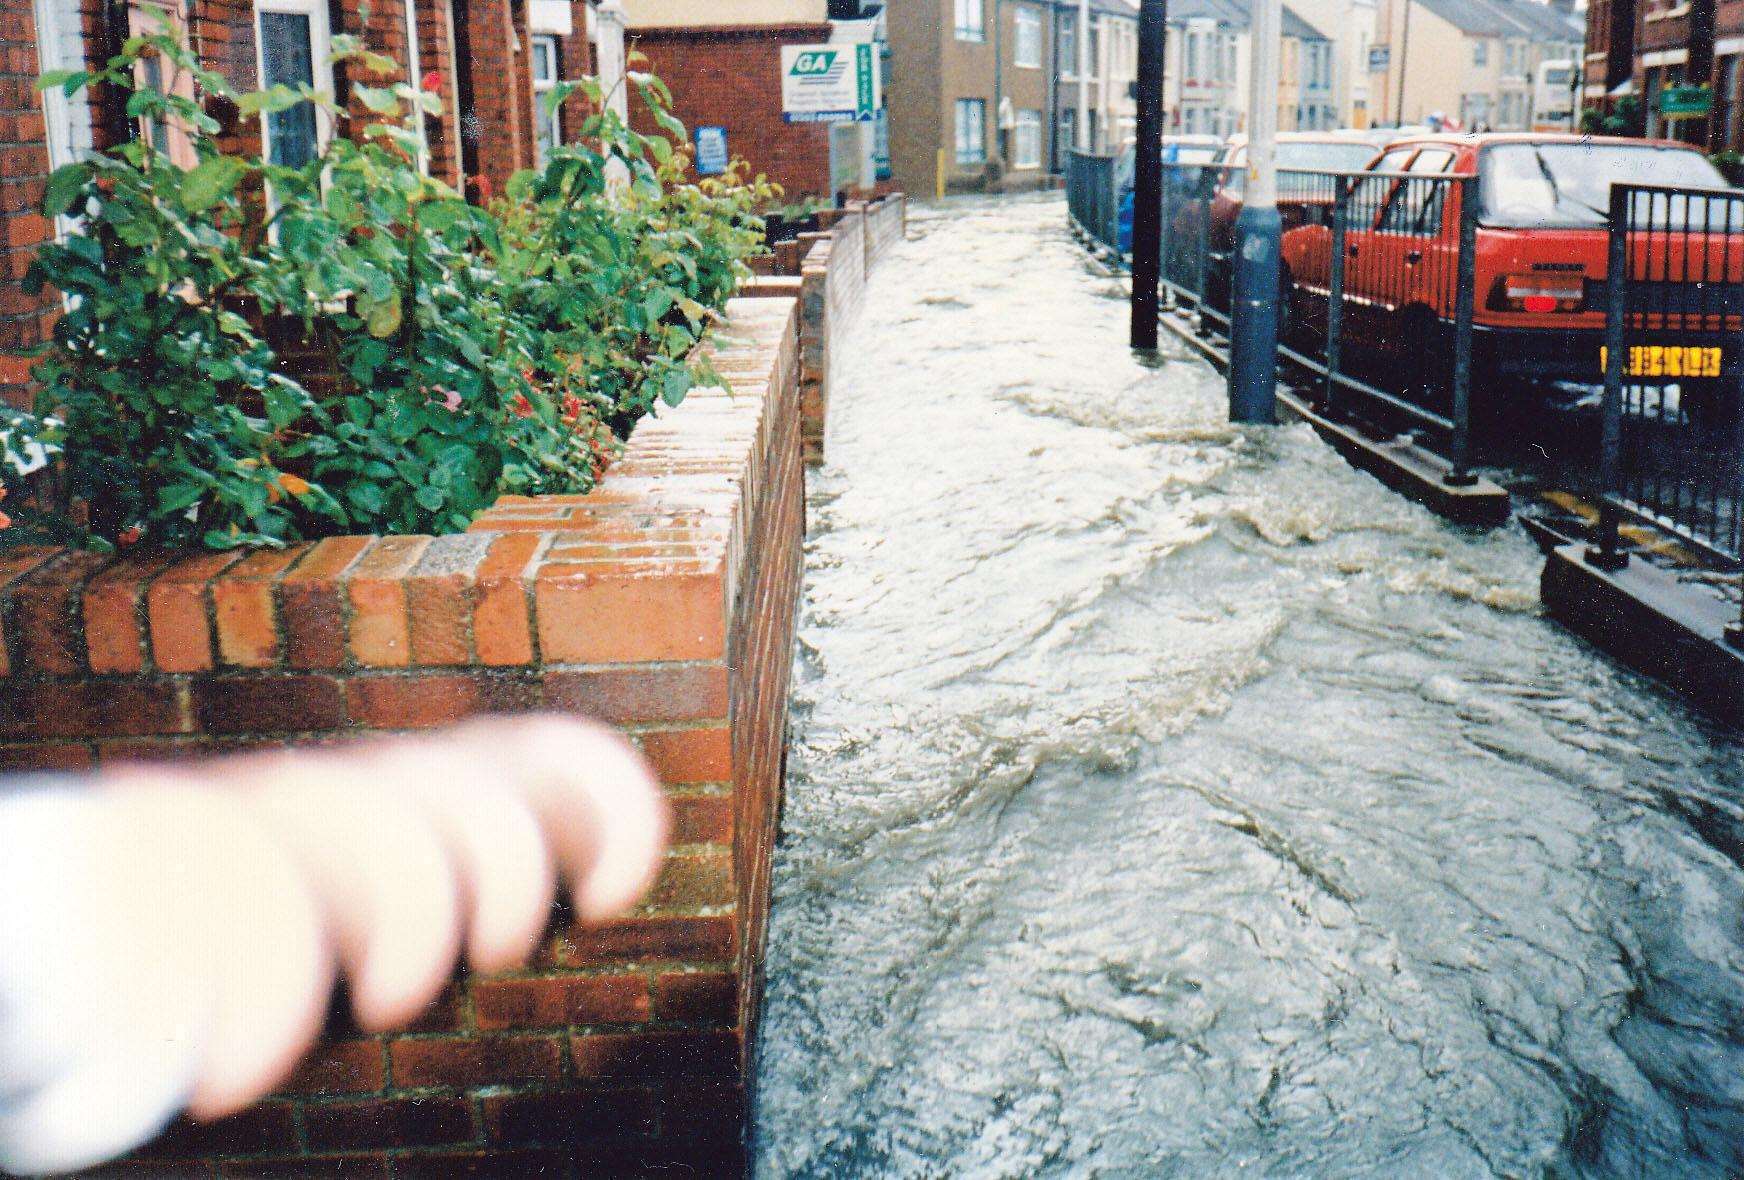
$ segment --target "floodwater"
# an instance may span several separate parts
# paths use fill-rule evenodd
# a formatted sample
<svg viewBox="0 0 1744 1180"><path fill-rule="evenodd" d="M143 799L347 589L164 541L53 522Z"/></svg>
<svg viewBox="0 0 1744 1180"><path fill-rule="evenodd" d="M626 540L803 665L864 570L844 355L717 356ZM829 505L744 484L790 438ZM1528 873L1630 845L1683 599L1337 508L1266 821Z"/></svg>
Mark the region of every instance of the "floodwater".
<svg viewBox="0 0 1744 1180"><path fill-rule="evenodd" d="M1052 197L966 201L913 211L909 239L878 270L833 397L829 464L814 481L783 837L779 843L758 1088L759 1176L1298 1176L1739 1176L1744 1168L1744 747L1539 616L1539 554L1518 530L1461 533L1346 466L1303 427L1243 431L1225 424L1220 379L1184 354L1146 369L1124 349L1125 303L1064 235L1064 205Z"/></svg>

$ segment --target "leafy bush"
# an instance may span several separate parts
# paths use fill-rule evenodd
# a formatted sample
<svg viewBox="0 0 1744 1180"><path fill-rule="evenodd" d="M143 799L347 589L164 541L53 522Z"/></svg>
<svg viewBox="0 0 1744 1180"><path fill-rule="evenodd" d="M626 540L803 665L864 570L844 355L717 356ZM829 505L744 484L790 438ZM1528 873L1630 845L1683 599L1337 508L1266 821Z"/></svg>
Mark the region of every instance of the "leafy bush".
<svg viewBox="0 0 1744 1180"><path fill-rule="evenodd" d="M663 133L643 136L609 113L588 118L579 144L557 149L545 170L516 176L503 199L482 210L417 169L420 120L440 109L434 96L409 85L352 88L375 119L356 140L337 137L300 169L220 154L217 124L195 100L133 85L135 61L157 55L166 74L184 69L207 96L233 98L221 77L202 69L170 36L134 37L101 72L45 75L70 94L95 81L127 90L129 116L186 130L199 160L184 170L143 137L53 173L43 211L76 219L74 231L39 250L26 284L60 290L68 301L36 373L41 385L35 413L3 426L58 453L65 495L49 515L88 544L277 544L341 532L456 532L503 492L585 492L634 421L709 377L694 348L756 251L761 229L749 212L771 191L763 182L683 184L682 127L666 112L670 95L652 78L637 83ZM306 101L336 119L332 98L309 88L276 87L234 100L244 117L265 116ZM392 74L395 65L348 37L334 37L334 56L364 75Z"/></svg>

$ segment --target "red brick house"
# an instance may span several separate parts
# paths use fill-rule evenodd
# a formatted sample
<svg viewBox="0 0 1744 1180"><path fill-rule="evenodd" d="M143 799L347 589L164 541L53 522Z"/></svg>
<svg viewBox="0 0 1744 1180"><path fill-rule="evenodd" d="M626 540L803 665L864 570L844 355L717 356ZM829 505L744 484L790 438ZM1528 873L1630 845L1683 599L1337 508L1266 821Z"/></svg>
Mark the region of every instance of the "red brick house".
<svg viewBox="0 0 1744 1180"><path fill-rule="evenodd" d="M52 297L29 297L20 285L35 248L55 230L38 212L46 177L55 167L137 133L113 94L37 94L33 82L42 71L100 65L134 30L161 25L175 30L198 56L242 93L273 82L311 82L344 98L352 80L326 65L331 38L338 33L363 34L372 47L400 61L403 78L432 80L444 102L443 116L429 120L427 170L455 186L499 188L514 171L535 164L542 141L562 135L536 108L534 93L559 79L590 72L588 0L308 0L8 0L0 16L0 398L20 404L28 397L28 361L18 353L44 339L56 308ZM221 122L226 150L294 161L315 149L321 136L351 132L346 119L336 128L320 127L307 107L271 116L264 127L214 99L211 112Z"/></svg>

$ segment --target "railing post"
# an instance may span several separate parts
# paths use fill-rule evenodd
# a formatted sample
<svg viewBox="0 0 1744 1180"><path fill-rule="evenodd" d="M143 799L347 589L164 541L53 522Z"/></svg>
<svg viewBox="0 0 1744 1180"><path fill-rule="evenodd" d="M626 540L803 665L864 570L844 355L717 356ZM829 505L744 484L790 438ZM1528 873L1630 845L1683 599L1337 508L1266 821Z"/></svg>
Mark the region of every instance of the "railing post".
<svg viewBox="0 0 1744 1180"><path fill-rule="evenodd" d="M1476 176L1448 182L1459 185L1459 250L1457 262L1454 340L1453 431L1449 470L1442 481L1450 486L1472 486L1477 480L1470 470L1470 432L1472 324L1474 310L1476 209Z"/></svg>
<svg viewBox="0 0 1744 1180"><path fill-rule="evenodd" d="M1172 311L1176 305L1175 294L1172 282L1172 260L1175 242L1171 212L1171 190L1179 173L1174 166L1164 162L1162 167L1160 199L1160 228L1159 271L1162 304L1165 308Z"/></svg>
<svg viewBox="0 0 1744 1180"><path fill-rule="evenodd" d="M1630 223L1631 191L1623 184L1613 184L1609 197L1604 382L1602 409L1600 516L1597 546L1588 550L1587 561L1602 569L1620 569L1628 563L1628 555L1621 550L1619 531L1620 519L1614 500L1621 487L1621 445L1622 381L1625 364L1625 303L1628 229Z"/></svg>
<svg viewBox="0 0 1744 1180"><path fill-rule="evenodd" d="M1215 185L1216 172L1212 168L1201 166L1198 176L1195 223L1195 275L1194 300L1201 334L1211 329L1204 313L1208 268L1210 206Z"/></svg>
<svg viewBox="0 0 1744 1180"><path fill-rule="evenodd" d="M1322 410L1330 416L1337 412L1337 378L1340 370L1344 295L1346 279L1346 258L1348 223L1348 202L1354 182L1344 177L1334 177L1335 197L1332 220L1330 248L1330 273L1327 312L1325 356L1326 374L1322 396Z"/></svg>

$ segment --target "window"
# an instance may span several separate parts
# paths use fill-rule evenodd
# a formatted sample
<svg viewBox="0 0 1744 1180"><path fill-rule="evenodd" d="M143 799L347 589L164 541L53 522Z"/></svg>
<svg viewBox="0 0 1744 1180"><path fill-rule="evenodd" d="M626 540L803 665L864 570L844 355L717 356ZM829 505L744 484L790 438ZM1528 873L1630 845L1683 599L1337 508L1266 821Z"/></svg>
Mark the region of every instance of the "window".
<svg viewBox="0 0 1744 1180"><path fill-rule="evenodd" d="M1014 10L1014 37L1013 60L1015 66L1026 68L1040 68L1042 64L1042 43L1041 18L1039 10L1028 5L1019 5Z"/></svg>
<svg viewBox="0 0 1744 1180"><path fill-rule="evenodd" d="M1101 74L1102 22L1093 18L1089 26L1089 59L1088 76L1096 79Z"/></svg>
<svg viewBox="0 0 1744 1180"><path fill-rule="evenodd" d="M177 4L172 0L130 0L127 6L130 36L170 35L183 45L187 45L187 31ZM160 120L141 117L137 123L138 135L180 168L191 168L199 162L190 129L174 120ZM191 100L196 97L192 74L154 54L140 59L135 66L135 84L140 88Z"/></svg>
<svg viewBox="0 0 1744 1180"><path fill-rule="evenodd" d="M1062 107L1060 111L1060 122L1058 136L1057 156L1063 159L1067 151L1076 148L1076 112L1074 108Z"/></svg>
<svg viewBox="0 0 1744 1180"><path fill-rule="evenodd" d="M955 36L957 40L969 42L985 42L984 0L955 0Z"/></svg>
<svg viewBox="0 0 1744 1180"><path fill-rule="evenodd" d="M1016 114L1016 121L1013 133L1013 153L1012 166L1017 169L1032 169L1040 167L1043 119L1040 110L1019 110Z"/></svg>
<svg viewBox="0 0 1744 1180"><path fill-rule="evenodd" d="M1065 13L1060 21L1057 42L1057 54L1061 76L1075 77L1078 66L1077 56L1076 13Z"/></svg>
<svg viewBox="0 0 1744 1180"><path fill-rule="evenodd" d="M955 150L957 163L961 165L976 165L986 162L986 101L979 98L957 99L955 106Z"/></svg>
<svg viewBox="0 0 1744 1180"><path fill-rule="evenodd" d="M276 85L309 86L319 90L331 90L326 0L257 0L259 71L263 88ZM263 130L265 156L270 163L299 168L315 159L331 130L321 125L315 105L305 102L267 116Z"/></svg>
<svg viewBox="0 0 1744 1180"><path fill-rule="evenodd" d="M1423 178L1401 181L1379 224L1380 231L1419 236L1437 236L1441 228L1441 214L1447 183ZM1425 149L1418 154L1407 170L1414 174L1434 175L1445 171L1453 162L1453 152L1442 149Z"/></svg>
<svg viewBox="0 0 1744 1180"><path fill-rule="evenodd" d="M1473 43L1472 60L1474 67L1487 67L1488 55L1488 46L1486 41L1478 40Z"/></svg>
<svg viewBox="0 0 1744 1180"><path fill-rule="evenodd" d="M1740 111L1740 84L1744 74L1739 67L1744 57L1731 55L1720 58L1719 82L1714 95L1713 123L1722 136L1721 148L1737 150L1741 142Z"/></svg>
<svg viewBox="0 0 1744 1180"><path fill-rule="evenodd" d="M1195 81L1199 79L1199 51L1201 34L1194 32L1187 32L1185 39L1185 64L1183 70L1184 78L1190 81Z"/></svg>
<svg viewBox="0 0 1744 1180"><path fill-rule="evenodd" d="M1087 125L1089 150L1093 152L1101 150L1100 134L1101 130L1100 121L1100 112L1092 107L1087 113L1088 118Z"/></svg>
<svg viewBox="0 0 1744 1180"><path fill-rule="evenodd" d="M536 159L540 166L544 165L552 148L561 140L560 116L558 110L546 110L546 96L552 93L559 79L559 50L557 37L550 35L533 35L531 39L531 70L536 138Z"/></svg>

